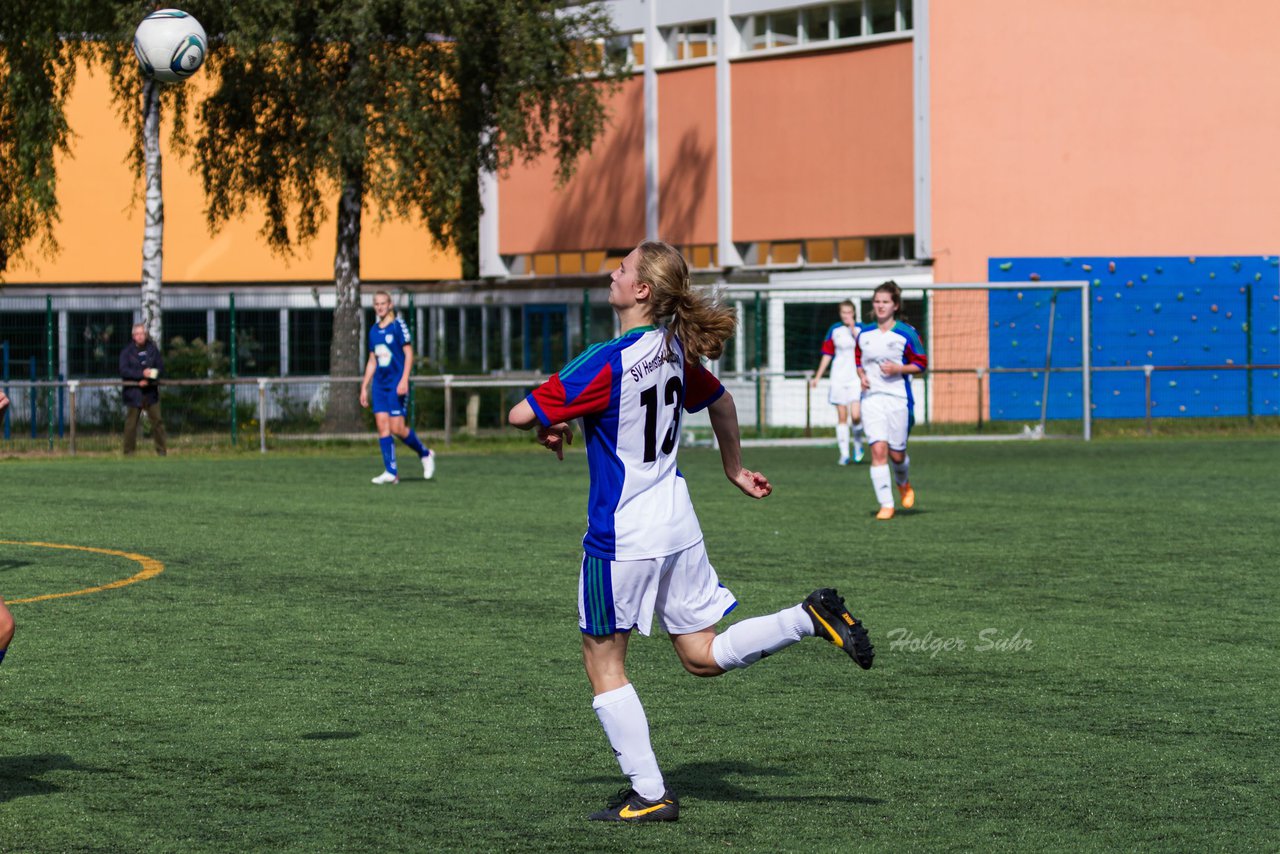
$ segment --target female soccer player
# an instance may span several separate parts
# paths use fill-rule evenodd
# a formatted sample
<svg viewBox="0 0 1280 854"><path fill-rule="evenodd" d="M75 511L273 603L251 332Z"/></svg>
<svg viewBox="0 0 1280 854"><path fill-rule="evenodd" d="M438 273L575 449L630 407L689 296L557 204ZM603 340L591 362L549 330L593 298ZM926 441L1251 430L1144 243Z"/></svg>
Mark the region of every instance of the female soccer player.
<svg viewBox="0 0 1280 854"><path fill-rule="evenodd" d="M820 364L810 382L810 388L816 388L829 365L831 370L829 402L836 407L838 419L836 432L840 456L839 465L847 465L851 462L860 463L864 456L860 401L861 389L856 369L855 346L855 335L858 330L855 321L855 308L852 301L846 300L839 305L840 321L830 327L822 344ZM852 425L853 455L850 458L850 439Z"/></svg>
<svg viewBox="0 0 1280 854"><path fill-rule="evenodd" d="M10 611L8 610L2 597L0 597L0 662L2 662L15 630L15 624ZM0 391L0 417L9 405L10 401L4 393Z"/></svg>
<svg viewBox="0 0 1280 854"><path fill-rule="evenodd" d="M370 407L370 391L372 387L372 403L384 465L384 472L371 480L375 484L398 484L398 473L393 434L419 455L425 480L433 478L435 465L431 451L422 445L415 432L405 424L409 380L413 363L413 352L411 336L406 324L396 316L390 294L385 291L377 291L373 303L377 321L369 331L369 353L360 393L360 405Z"/></svg>
<svg viewBox="0 0 1280 854"><path fill-rule="evenodd" d="M890 280L875 289L872 304L875 324L860 327L856 339L857 370L862 386L862 415L871 452L870 476L880 507L876 519L883 520L893 519L895 508L889 469L892 461L893 477L898 486L903 507L909 509L915 505L915 493L909 482L909 458L906 453L907 439L913 420L912 376L922 373L927 368L927 356L916 329L896 318L901 308L901 289Z"/></svg>
<svg viewBox="0 0 1280 854"><path fill-rule="evenodd" d="M715 626L737 603L708 561L698 520L676 463L682 413L708 409L727 478L748 497L762 499L773 490L765 475L742 467L736 409L729 393L699 362L701 356L716 358L734 329L734 315L691 291L685 259L667 243L645 242L630 253L612 275L609 299L623 330L620 338L591 347L509 411L509 423L525 430L537 426L538 440L560 458L573 437L568 421L582 417L590 476L588 529L584 538L579 590L579 619L586 673L594 695L593 706L630 785L591 820L634 822L677 820L680 804L665 782L652 748L646 714L625 672L625 656L632 629L648 636L655 613L684 667L694 675L710 677L747 666L808 636L819 636L841 648L864 668L871 668L874 652L866 631L833 589L821 588L796 605L771 615L744 620L717 634Z"/></svg>

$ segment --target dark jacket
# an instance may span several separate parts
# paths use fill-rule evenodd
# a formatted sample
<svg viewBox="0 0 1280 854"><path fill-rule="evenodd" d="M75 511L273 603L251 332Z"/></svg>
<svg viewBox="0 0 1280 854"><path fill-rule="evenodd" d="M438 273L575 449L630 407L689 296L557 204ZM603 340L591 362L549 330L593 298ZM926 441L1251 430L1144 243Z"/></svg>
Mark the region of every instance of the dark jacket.
<svg viewBox="0 0 1280 854"><path fill-rule="evenodd" d="M122 379L136 382L144 378L143 370L155 368L163 372L163 359L159 349L153 340L148 339L143 348L139 349L131 340L122 351L119 360L120 375ZM129 407L143 408L157 403L160 398L156 380L148 379L146 387L130 386L123 387L124 404Z"/></svg>

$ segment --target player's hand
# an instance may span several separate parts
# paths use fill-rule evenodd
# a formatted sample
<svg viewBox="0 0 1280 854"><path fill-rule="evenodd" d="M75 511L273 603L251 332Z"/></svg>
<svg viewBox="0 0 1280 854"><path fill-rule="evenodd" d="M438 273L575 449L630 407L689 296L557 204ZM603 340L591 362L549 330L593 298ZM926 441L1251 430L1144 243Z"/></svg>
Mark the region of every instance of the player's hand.
<svg viewBox="0 0 1280 854"><path fill-rule="evenodd" d="M896 376L903 373L903 366L895 362L885 362L881 364L882 374L886 376Z"/></svg>
<svg viewBox="0 0 1280 854"><path fill-rule="evenodd" d="M565 421L547 426L539 425L537 432L537 440L546 448L556 453L558 460L563 460L564 447L571 444L573 432L570 424Z"/></svg>
<svg viewBox="0 0 1280 854"><path fill-rule="evenodd" d="M816 389L819 381L817 377L815 376L809 379L809 384L810 388Z"/></svg>
<svg viewBox="0 0 1280 854"><path fill-rule="evenodd" d="M869 379L864 372L860 377L861 388L865 391L870 389L870 384Z"/></svg>
<svg viewBox="0 0 1280 854"><path fill-rule="evenodd" d="M363 408L368 408L369 404L368 393L366 389L362 388L360 392L359 399L360 406Z"/></svg>
<svg viewBox="0 0 1280 854"><path fill-rule="evenodd" d="M404 396L408 394L408 383L407 379L403 379L397 384L396 393L399 396Z"/></svg>
<svg viewBox="0 0 1280 854"><path fill-rule="evenodd" d="M772 486L766 477L761 473L748 470L744 468L729 479L746 495L753 498L761 499L772 493Z"/></svg>

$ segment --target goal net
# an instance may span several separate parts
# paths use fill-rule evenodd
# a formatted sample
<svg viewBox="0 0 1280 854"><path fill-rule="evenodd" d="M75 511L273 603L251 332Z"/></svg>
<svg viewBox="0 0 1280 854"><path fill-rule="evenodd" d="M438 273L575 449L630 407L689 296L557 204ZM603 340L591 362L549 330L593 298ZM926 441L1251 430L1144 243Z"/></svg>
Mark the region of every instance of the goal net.
<svg viewBox="0 0 1280 854"><path fill-rule="evenodd" d="M829 378L810 388L809 380L819 363L824 337L839 317L840 302L853 301L858 323L873 323L871 303L875 287L892 277L903 289L902 320L916 329L925 347L929 366L924 375L913 379L913 440L934 438L1062 436L1088 438L1090 433L1089 390L1087 386L1089 307L1086 281L1051 282L934 284L918 273L835 280L775 280L759 286L735 285L720 288L720 295L739 312L740 328L716 368L736 400L745 437L781 443L800 444L832 441L837 411L828 403Z"/></svg>

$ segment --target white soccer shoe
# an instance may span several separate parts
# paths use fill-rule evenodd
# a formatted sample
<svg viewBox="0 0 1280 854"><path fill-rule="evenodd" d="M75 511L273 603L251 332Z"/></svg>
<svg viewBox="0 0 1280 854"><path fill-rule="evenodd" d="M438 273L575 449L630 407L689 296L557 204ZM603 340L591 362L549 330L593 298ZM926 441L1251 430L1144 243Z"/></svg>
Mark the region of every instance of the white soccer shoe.
<svg viewBox="0 0 1280 854"><path fill-rule="evenodd" d="M393 484L398 483L398 476L390 472L385 471L377 477L372 478L371 482L378 485Z"/></svg>
<svg viewBox="0 0 1280 854"><path fill-rule="evenodd" d="M429 480L434 477L435 469L435 454L430 454L421 458L423 469L423 475L424 479Z"/></svg>

